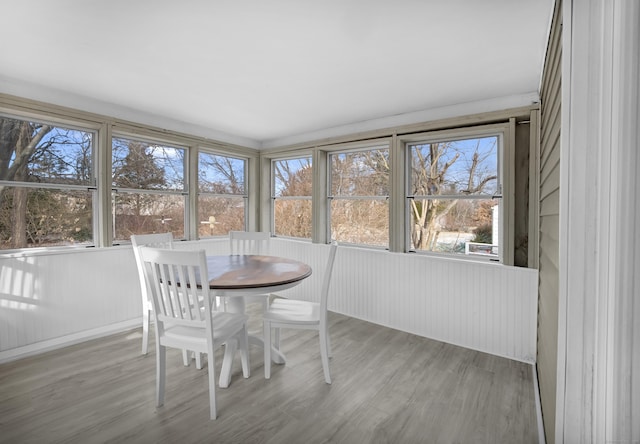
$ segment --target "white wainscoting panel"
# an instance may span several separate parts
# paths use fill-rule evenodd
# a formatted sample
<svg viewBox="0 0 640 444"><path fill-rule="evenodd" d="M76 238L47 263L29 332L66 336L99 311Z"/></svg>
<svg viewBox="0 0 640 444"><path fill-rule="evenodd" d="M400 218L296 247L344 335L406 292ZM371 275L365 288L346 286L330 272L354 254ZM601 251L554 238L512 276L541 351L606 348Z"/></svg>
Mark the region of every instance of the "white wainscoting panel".
<svg viewBox="0 0 640 444"><path fill-rule="evenodd" d="M60 344L66 344L98 335L120 330L125 326L135 326L141 315L141 300L132 248L115 247L106 249L89 249L28 254L0 258L0 362L19 356L32 350L45 350Z"/></svg>
<svg viewBox="0 0 640 444"><path fill-rule="evenodd" d="M330 310L418 335L526 362L535 362L537 271L501 265L397 253L343 246L338 249L331 288ZM141 325L140 291L134 257L130 247L109 248L0 257L0 363L82 340ZM283 296L318 301L329 246L276 238L271 241L271 254L300 260L312 266L313 274L298 286L283 293ZM175 244L178 249L204 248L208 254L228 254L228 242L225 238Z"/></svg>
<svg viewBox="0 0 640 444"><path fill-rule="evenodd" d="M498 264L420 255L396 253L345 246L338 249L332 281L329 310L418 335L533 364L536 356L537 291L538 279L537 270L506 266ZM310 264L315 272L302 286L289 290L289 296L318 301L324 263L329 246L274 239L271 246L272 253L301 260Z"/></svg>

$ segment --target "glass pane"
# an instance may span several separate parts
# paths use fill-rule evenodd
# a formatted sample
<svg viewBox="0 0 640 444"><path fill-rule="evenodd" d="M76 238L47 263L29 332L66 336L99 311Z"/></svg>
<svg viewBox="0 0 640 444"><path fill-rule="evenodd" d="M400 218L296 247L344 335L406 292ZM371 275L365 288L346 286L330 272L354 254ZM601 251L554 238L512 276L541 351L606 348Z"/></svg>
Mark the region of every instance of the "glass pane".
<svg viewBox="0 0 640 444"><path fill-rule="evenodd" d="M129 241L132 234L146 234L166 232L172 232L175 239L184 239L184 225L185 197L176 195L163 195L140 193L130 193L120 192L113 194L114 240L123 241Z"/></svg>
<svg viewBox="0 0 640 444"><path fill-rule="evenodd" d="M481 254L497 258L500 228L499 209L499 201L488 199L426 199L422 200L412 199L410 203L411 222L411 249L426 251L473 255Z"/></svg>
<svg viewBox="0 0 640 444"><path fill-rule="evenodd" d="M227 235L229 231L244 231L245 227L244 214L245 216L244 202L244 198L240 197L223 197L200 195L198 199L198 209L199 219L197 222L199 225L198 233L200 238L210 236Z"/></svg>
<svg viewBox="0 0 640 444"><path fill-rule="evenodd" d="M184 167L185 149L166 146L144 141L140 141L114 137L112 143L112 183L113 187L152 190L184 190Z"/></svg>
<svg viewBox="0 0 640 444"><path fill-rule="evenodd" d="M273 196L277 197L290 196L312 196L312 161L310 156L306 158L279 160L273 162L273 167L274 185Z"/></svg>
<svg viewBox="0 0 640 444"><path fill-rule="evenodd" d="M56 184L93 185L92 156L94 134L90 132L71 129L27 121L0 117L0 180L47 183Z"/></svg>
<svg viewBox="0 0 640 444"><path fill-rule="evenodd" d="M312 217L312 201L309 199L291 199L283 200L275 199L274 203L275 233L276 236L282 236L311 239Z"/></svg>
<svg viewBox="0 0 640 444"><path fill-rule="evenodd" d="M67 191L44 189L9 187L0 188L0 248L7 249L34 247L79 245L93 245L92 218L92 207L93 191Z"/></svg>
<svg viewBox="0 0 640 444"><path fill-rule="evenodd" d="M245 188L245 178L246 160L206 153L199 153L199 160L198 171L199 179L198 183L199 191L217 194L230 194L243 195L246 193Z"/></svg>
<svg viewBox="0 0 640 444"><path fill-rule="evenodd" d="M389 219L389 211L388 200L347 200L333 199L331 203L331 238L341 242L347 242L359 244L388 247Z"/></svg>
<svg viewBox="0 0 640 444"><path fill-rule="evenodd" d="M411 179L410 194L416 196L439 195L475 195L479 194L490 195L498 194L498 136L488 137L410 145L411 169Z"/></svg>
<svg viewBox="0 0 640 444"><path fill-rule="evenodd" d="M330 154L331 174L331 195L336 196L387 196L389 192L389 149L376 149L364 151Z"/></svg>

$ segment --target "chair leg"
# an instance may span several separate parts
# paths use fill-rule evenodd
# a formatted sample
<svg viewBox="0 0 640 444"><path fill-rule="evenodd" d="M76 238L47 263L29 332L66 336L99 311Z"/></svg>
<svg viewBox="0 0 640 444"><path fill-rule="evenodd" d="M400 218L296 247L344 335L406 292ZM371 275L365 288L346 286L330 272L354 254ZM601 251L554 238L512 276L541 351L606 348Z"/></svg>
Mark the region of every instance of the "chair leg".
<svg viewBox="0 0 640 444"><path fill-rule="evenodd" d="M232 338L224 343L225 350L224 353L223 361L220 372L219 383L220 388L226 388L229 386L231 378L231 371L235 354L238 347L238 342L237 338ZM209 367L214 364L210 362Z"/></svg>
<svg viewBox="0 0 640 444"><path fill-rule="evenodd" d="M250 378L250 354L248 336L246 324L240 333L239 344L241 356L242 368L244 378Z"/></svg>
<svg viewBox="0 0 640 444"><path fill-rule="evenodd" d="M148 353L149 329L150 317L150 310L144 308L143 313L143 325L142 350L142 354L145 355Z"/></svg>
<svg viewBox="0 0 640 444"><path fill-rule="evenodd" d="M184 349L182 350L183 362L183 363L185 367L189 366L190 362L190 359L188 350Z"/></svg>
<svg viewBox="0 0 640 444"><path fill-rule="evenodd" d="M215 360L213 347L209 349L208 356L208 377L209 387L210 409L210 419L214 420L217 418L216 399Z"/></svg>
<svg viewBox="0 0 640 444"><path fill-rule="evenodd" d="M271 325L268 321L264 321L263 331L264 349L264 369L265 379L270 379L271 369Z"/></svg>
<svg viewBox="0 0 640 444"><path fill-rule="evenodd" d="M187 368L190 364L191 358L190 351L183 349L182 351L183 361L183 365ZM203 366L202 365L202 354L198 352L193 352L194 358L196 362L196 369L201 370Z"/></svg>
<svg viewBox="0 0 640 444"><path fill-rule="evenodd" d="M280 328L275 328L273 344L275 349L278 350L280 350Z"/></svg>
<svg viewBox="0 0 640 444"><path fill-rule="evenodd" d="M323 370L325 378L325 382L328 384L331 384L331 379L330 375L329 366L328 333L320 331L319 334L320 346L320 350Z"/></svg>
<svg viewBox="0 0 640 444"><path fill-rule="evenodd" d="M158 345L157 347L156 360L156 406L159 407L164 404L164 394L166 373L165 369L166 355L166 347Z"/></svg>

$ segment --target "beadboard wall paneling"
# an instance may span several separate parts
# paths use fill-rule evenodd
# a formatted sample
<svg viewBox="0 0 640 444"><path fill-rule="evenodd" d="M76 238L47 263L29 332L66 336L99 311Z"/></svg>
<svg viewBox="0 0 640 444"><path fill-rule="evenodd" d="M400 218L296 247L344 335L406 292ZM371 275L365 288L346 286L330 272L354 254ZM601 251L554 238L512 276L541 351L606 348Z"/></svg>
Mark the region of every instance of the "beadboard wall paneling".
<svg viewBox="0 0 640 444"><path fill-rule="evenodd" d="M0 363L25 353L44 350L117 331L135 325L141 314L141 299L132 249L112 248L59 252L0 258Z"/></svg>
<svg viewBox="0 0 640 444"><path fill-rule="evenodd" d="M397 253L344 246L338 249L331 288L329 310L415 334L525 362L535 362L535 350L537 274L535 270L484 263ZM0 259L0 291L0 362L80 340L141 324L141 303L134 258L130 248L117 247L72 253L41 255ZM318 301L322 278L329 247L300 241L272 239L270 254L293 258L309 264L314 273L298 286L282 293L283 296ZM202 248L209 254L228 254L227 239L176 243L178 249Z"/></svg>
<svg viewBox="0 0 640 444"><path fill-rule="evenodd" d="M529 363L535 362L536 340L538 275L536 270L489 263L410 254L405 254L351 247L343 247L338 250L332 281L329 309L343 314L430 338ZM318 301L324 261L328 252L328 246L274 239L271 246L273 254L299 259L310 264L314 271L313 276L302 285L288 291L288 296Z"/></svg>

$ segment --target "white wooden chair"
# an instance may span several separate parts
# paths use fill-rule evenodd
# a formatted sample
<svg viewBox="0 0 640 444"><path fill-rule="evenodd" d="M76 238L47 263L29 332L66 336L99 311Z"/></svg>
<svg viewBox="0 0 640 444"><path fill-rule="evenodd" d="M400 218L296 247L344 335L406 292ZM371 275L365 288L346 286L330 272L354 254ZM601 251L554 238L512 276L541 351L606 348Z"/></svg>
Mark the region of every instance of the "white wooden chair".
<svg viewBox="0 0 640 444"><path fill-rule="evenodd" d="M148 351L149 328L152 310L151 295L150 291L145 280L143 265L140 258L139 251L139 247L144 246L158 248L173 249L173 236L171 232L161 233L138 235L132 235L131 239L139 277L142 298L143 316L143 327L142 354L146 355ZM188 367L190 360L188 350L183 350L183 364ZM196 368L201 370L202 366L201 356L195 353Z"/></svg>
<svg viewBox="0 0 640 444"><path fill-rule="evenodd" d="M230 249L230 254L235 255L241 254L246 255L250 254L257 255L264 255L269 253L270 232L257 232L235 231L229 231Z"/></svg>
<svg viewBox="0 0 640 444"><path fill-rule="evenodd" d="M202 278L206 284L208 275L205 251L181 251L140 247L140 254L146 279L150 289L156 326L155 330L156 342L156 403L159 408L164 402L166 347L193 350L197 353L208 353L208 367L210 418L217 419L215 384L215 351L228 341L237 341L241 355L243 375L247 379L250 374L247 331L246 324L247 316L242 314L213 311L209 286L199 284ZM204 301L203 309L199 304L200 299Z"/></svg>
<svg viewBox="0 0 640 444"><path fill-rule="evenodd" d="M278 351L280 347L280 328L317 330L319 334L321 360L326 383L331 384L329 365L329 358L331 354L331 348L327 320L327 307L330 282L337 249L337 242L333 241L331 245L322 283L320 302L318 303L300 300L279 298L274 299L263 315L264 341L264 360L265 378L269 380L271 372L271 348L267 345L272 343L270 330L275 329L273 345Z"/></svg>
<svg viewBox="0 0 640 444"><path fill-rule="evenodd" d="M151 247L173 249L173 236L171 232L163 233L139 235L132 235L131 238L132 245L138 271L142 300L143 316L143 327L142 354L145 356L148 352L149 326L152 309L151 299L151 295L145 280L144 271L140 257L138 248L141 246L147 246Z"/></svg>
<svg viewBox="0 0 640 444"><path fill-rule="evenodd" d="M230 255L268 255L270 240L271 236L269 232L256 232L234 231L229 231L230 251ZM268 295L248 295L243 297L245 303L259 303L263 305L263 311L267 306ZM233 300L226 301L226 304L237 302L234 298Z"/></svg>

